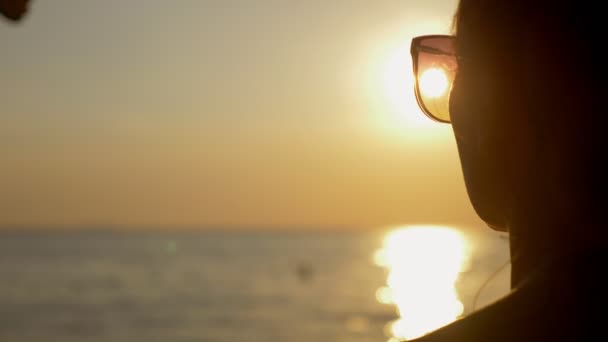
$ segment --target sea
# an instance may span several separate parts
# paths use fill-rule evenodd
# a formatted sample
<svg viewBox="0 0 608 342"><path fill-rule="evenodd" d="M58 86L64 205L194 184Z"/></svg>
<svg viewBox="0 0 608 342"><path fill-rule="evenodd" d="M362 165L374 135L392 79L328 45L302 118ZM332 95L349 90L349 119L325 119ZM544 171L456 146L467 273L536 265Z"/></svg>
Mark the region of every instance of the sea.
<svg viewBox="0 0 608 342"><path fill-rule="evenodd" d="M437 282L448 282L444 288L452 289L458 302L456 315L460 318L509 293L508 239L487 229L457 229L466 241L465 259L445 253L451 248L433 242L435 238L418 243L398 245L402 238L393 238L391 248L398 253L387 253L391 231L326 232L322 229L313 231L213 230L182 232L165 231L161 232L82 230L70 232L34 232L22 231L0 232L0 342L53 342L112 341L183 342L288 341L292 342L329 341L367 342L402 340L394 326L401 318L416 317L417 312L409 312L398 304L400 298L426 298L416 293L416 287L399 298L397 283L392 276L401 263L421 266L422 275L405 276L401 284L414 284L421 279L431 285ZM460 260L456 277L424 278L455 259ZM434 318L446 313L433 302ZM423 248L420 257L406 253L399 259L401 251L416 253L418 247ZM446 261L437 261L426 263L434 255L442 256ZM386 261L388 254L398 257Z"/></svg>

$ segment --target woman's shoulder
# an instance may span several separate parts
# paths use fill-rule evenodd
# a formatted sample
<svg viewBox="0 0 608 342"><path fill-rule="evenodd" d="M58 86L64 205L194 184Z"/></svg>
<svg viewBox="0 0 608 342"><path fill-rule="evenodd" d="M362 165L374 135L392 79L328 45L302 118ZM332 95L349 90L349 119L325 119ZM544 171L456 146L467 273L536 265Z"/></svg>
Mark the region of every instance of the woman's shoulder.
<svg viewBox="0 0 608 342"><path fill-rule="evenodd" d="M603 272L608 261L608 247L590 251L559 261L525 281L508 295L494 303L416 341L423 342L456 341L562 341L579 340L583 341L600 336L608 335L603 327L605 312L608 307L608 293L605 289L604 276Z"/></svg>

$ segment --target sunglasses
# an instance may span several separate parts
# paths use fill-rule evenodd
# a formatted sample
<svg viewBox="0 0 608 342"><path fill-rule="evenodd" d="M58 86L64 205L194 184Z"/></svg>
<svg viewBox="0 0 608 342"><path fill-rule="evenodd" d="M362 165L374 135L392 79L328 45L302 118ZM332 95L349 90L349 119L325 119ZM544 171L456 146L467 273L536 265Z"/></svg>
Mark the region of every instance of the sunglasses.
<svg viewBox="0 0 608 342"><path fill-rule="evenodd" d="M456 74L458 63L453 36L443 35L427 35L417 37L412 40L411 47L411 51L415 80L415 93L418 104L422 111L430 118L436 121L446 123L450 123L449 100L452 87Z"/></svg>

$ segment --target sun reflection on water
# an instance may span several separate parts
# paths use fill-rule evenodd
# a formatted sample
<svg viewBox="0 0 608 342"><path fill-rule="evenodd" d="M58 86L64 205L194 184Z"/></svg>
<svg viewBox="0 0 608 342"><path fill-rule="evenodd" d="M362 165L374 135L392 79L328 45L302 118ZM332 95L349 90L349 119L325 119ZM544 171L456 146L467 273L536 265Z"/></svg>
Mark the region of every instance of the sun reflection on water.
<svg viewBox="0 0 608 342"><path fill-rule="evenodd" d="M468 247L463 235L453 228L434 226L411 226L393 230L384 238L384 246L375 253L374 262L388 270L387 285L376 292L376 299L381 303L396 305L400 318L390 324L388 333L393 341L399 339L413 339L450 323L459 317L463 312L463 306L459 299L454 285L468 257Z"/></svg>

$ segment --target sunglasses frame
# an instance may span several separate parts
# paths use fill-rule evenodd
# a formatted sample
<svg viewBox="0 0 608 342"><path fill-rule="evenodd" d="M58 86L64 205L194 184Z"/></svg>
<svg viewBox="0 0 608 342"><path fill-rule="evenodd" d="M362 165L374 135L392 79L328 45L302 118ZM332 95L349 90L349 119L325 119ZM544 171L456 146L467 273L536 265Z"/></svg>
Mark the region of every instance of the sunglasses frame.
<svg viewBox="0 0 608 342"><path fill-rule="evenodd" d="M421 44L424 40L436 38L448 39L453 41L456 37L448 35L425 35L423 36L419 36L412 39L410 51L412 57L412 61L415 80L415 84L414 86L416 99L419 106L426 116L435 121L443 123L450 123L450 120L444 120L437 117L427 108L422 99L419 88L418 71L419 65L419 54L421 51L431 53L450 56L457 56L454 54L450 54L443 51L434 49L429 47L425 48Z"/></svg>

